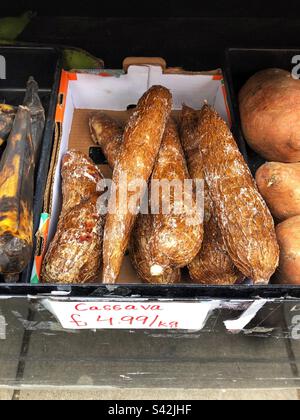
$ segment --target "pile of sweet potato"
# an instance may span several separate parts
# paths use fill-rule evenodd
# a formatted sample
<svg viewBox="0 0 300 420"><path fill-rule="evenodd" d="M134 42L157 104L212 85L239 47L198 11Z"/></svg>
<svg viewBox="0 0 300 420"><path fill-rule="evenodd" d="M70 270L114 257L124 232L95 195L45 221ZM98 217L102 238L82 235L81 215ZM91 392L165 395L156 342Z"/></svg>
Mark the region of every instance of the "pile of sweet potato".
<svg viewBox="0 0 300 420"><path fill-rule="evenodd" d="M262 156L268 161L256 172L256 181L260 192L267 204L277 224L276 230L278 242L280 247L280 264L276 277L277 281L282 284L300 284L300 81L294 79L289 72L278 69L270 69L260 72L250 78L241 91L239 96L241 120L244 135L250 147Z"/></svg>

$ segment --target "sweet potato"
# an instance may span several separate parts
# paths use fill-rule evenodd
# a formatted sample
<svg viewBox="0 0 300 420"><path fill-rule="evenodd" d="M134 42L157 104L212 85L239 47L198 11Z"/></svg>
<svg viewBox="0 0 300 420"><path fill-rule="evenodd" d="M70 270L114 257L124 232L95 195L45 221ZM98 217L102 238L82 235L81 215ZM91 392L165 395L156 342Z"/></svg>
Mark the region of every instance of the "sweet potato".
<svg viewBox="0 0 300 420"><path fill-rule="evenodd" d="M277 238L280 248L280 264L276 276L277 283L292 285L299 285L300 283L300 216L296 216L283 222L276 227Z"/></svg>
<svg viewBox="0 0 300 420"><path fill-rule="evenodd" d="M283 221L295 216L300 215L300 163L290 163L290 164L271 162L264 165L256 172L256 181L260 192L267 204L273 216L279 221Z"/></svg>
<svg viewBox="0 0 300 420"><path fill-rule="evenodd" d="M148 182L154 167L160 148L166 124L171 112L172 106L172 96L168 89L160 86L154 86L146 92L140 100L135 111L126 126L123 139L123 145L113 172L113 182L116 188L116 207L123 208L122 210L113 211L109 211L106 220L104 235L103 258L104 269L103 272L103 282L109 284L117 282L120 271L124 254L127 248L132 230L138 213L138 208L145 191L140 191L140 195L135 192L127 191L127 206L119 202L121 180L125 175L127 178L127 185L136 180ZM115 197L111 196L109 203L110 210L114 204ZM131 203L132 209L128 208L128 203Z"/></svg>
<svg viewBox="0 0 300 420"><path fill-rule="evenodd" d="M215 111L206 104L201 111L198 126L198 134L201 138L200 151L202 153L205 176L209 189L209 193L213 203L218 222L228 253L236 267L247 277L253 280L257 284L267 284L278 266L279 256L279 249L277 244L273 219L264 201L258 191L249 169L243 157L239 151L236 143L227 125Z"/></svg>
<svg viewBox="0 0 300 420"><path fill-rule="evenodd" d="M258 73L251 77L241 90L239 96L239 102L242 127L244 135L251 148L269 161L283 162L287 163L300 161L300 80L295 80L288 71L277 69L268 69Z"/></svg>

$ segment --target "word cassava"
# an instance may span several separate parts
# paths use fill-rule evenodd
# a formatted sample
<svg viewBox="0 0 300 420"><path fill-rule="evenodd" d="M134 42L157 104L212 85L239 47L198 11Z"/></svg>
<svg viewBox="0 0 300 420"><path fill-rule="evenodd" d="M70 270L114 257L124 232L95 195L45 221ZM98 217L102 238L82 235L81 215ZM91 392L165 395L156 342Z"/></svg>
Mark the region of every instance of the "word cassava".
<svg viewBox="0 0 300 420"><path fill-rule="evenodd" d="M101 306L90 306L86 303L80 303L75 306L75 310L78 312L97 311L123 311L121 310L136 311L140 310L149 311L162 311L163 309L158 305L150 305L144 304L136 306L137 305L122 305L114 304L116 305L108 304Z"/></svg>

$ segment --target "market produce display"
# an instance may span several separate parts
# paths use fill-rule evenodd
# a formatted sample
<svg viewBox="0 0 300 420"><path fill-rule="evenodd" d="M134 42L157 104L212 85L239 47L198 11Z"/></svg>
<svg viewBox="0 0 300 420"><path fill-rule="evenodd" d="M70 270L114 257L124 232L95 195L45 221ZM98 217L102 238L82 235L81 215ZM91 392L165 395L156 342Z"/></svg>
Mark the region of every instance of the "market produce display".
<svg viewBox="0 0 300 420"><path fill-rule="evenodd" d="M154 167L160 147L165 129L166 124L171 112L172 106L172 98L170 92L165 88L159 86L155 86L148 90L140 100L135 111L131 117L125 129L123 140L122 149L114 169L113 177L113 181L116 187L117 207L124 208L124 204L120 203L118 199L121 180L125 173L128 185L131 181L140 180L148 182ZM128 205L123 211L109 212L106 219L104 235L103 254L103 283L115 283L119 275L123 259L124 254L129 243L130 237L137 215L134 210L138 208L140 201L143 197L143 192L142 190L139 197L135 197L135 193L127 192L127 204L134 197L132 212L128 210Z"/></svg>
<svg viewBox="0 0 300 420"><path fill-rule="evenodd" d="M285 163L269 162L260 167L256 174L256 180L259 190L266 202L273 216L279 221L283 221L291 217L300 215L300 163L295 163L285 164Z"/></svg>
<svg viewBox="0 0 300 420"><path fill-rule="evenodd" d="M242 127L245 138L251 148L268 161L283 162L287 163L300 161L300 80L294 79L291 73L285 70L277 69L267 69L256 74L248 80L241 90L239 96L239 103Z"/></svg>
<svg viewBox="0 0 300 420"><path fill-rule="evenodd" d="M279 253L273 219L264 201L258 191L249 169L243 157L239 151L236 143L227 125L210 106L206 105L201 109L198 128L201 139L200 150L203 157L203 165L205 177L213 203L219 227L228 252L236 267L247 277L253 280L255 284L268 284L278 265Z"/></svg>
<svg viewBox="0 0 300 420"><path fill-rule="evenodd" d="M47 283L87 283L98 281L101 275L103 230L104 226L104 218L99 213L97 207L97 201L100 195L97 191L97 184L102 178L102 174L89 158L80 152L71 151L64 155L62 164L63 194L62 210L55 236L50 245L44 260L42 272L42 280Z"/></svg>
<svg viewBox="0 0 300 420"><path fill-rule="evenodd" d="M207 183L205 181L204 236L203 244L200 252L188 266L190 276L193 282L201 284L216 284L223 285L234 284L244 277L236 268L227 252L223 238L215 215L212 201L210 197ZM200 113L184 105L181 117L181 138L188 164L190 175L195 179L200 179L204 178L204 169L202 157L200 153L201 137L198 132L198 128Z"/></svg>
<svg viewBox="0 0 300 420"><path fill-rule="evenodd" d="M276 277L277 282L282 284L293 285L300 285L300 255L299 251L300 237L300 216L295 216L285 221L278 225L276 229L277 237L281 252L280 255L280 263L278 271Z"/></svg>
<svg viewBox="0 0 300 420"><path fill-rule="evenodd" d="M44 110L38 95L38 85L31 77L28 83L27 90L23 106L19 106L0 164L0 273L7 275L18 274L24 270L28 264L32 255L33 245L33 207L34 185L34 173L45 122Z"/></svg>

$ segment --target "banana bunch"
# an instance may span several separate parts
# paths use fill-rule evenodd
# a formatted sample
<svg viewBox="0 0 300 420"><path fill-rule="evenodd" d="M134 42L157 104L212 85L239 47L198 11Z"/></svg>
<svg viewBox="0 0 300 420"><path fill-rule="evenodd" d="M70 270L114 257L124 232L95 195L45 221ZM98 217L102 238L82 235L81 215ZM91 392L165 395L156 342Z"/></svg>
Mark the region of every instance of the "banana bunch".
<svg viewBox="0 0 300 420"><path fill-rule="evenodd" d="M11 131L16 113L17 109L15 107L8 105L4 104L0 104L0 146L5 142L9 135Z"/></svg>

